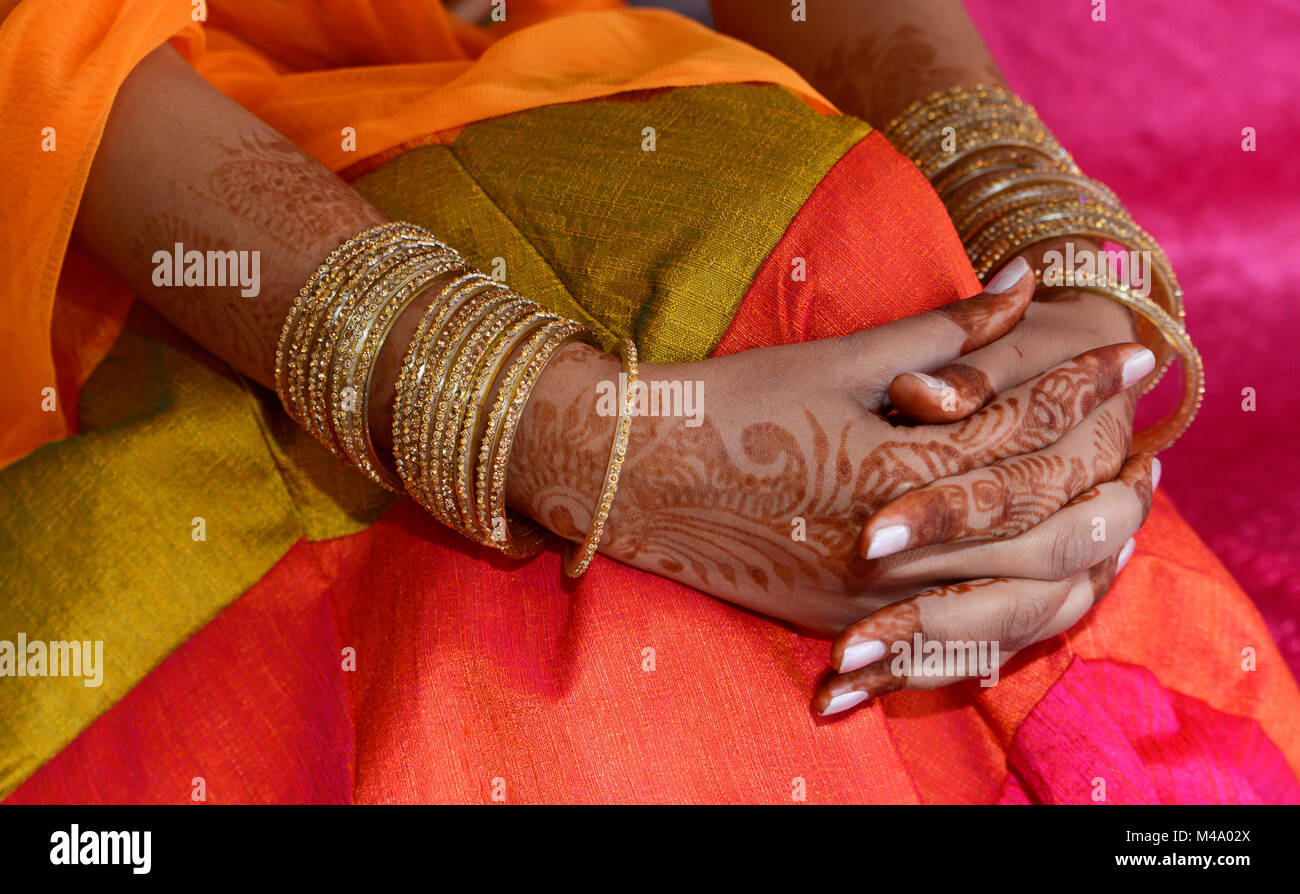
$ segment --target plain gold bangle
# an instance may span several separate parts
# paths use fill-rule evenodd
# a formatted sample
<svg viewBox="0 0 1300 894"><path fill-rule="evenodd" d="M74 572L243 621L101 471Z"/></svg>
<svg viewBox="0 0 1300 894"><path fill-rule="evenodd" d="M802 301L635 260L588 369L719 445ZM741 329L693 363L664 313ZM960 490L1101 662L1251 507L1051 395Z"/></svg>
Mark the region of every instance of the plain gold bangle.
<svg viewBox="0 0 1300 894"><path fill-rule="evenodd" d="M1043 287L1039 276L1039 294L1045 294L1065 290L1082 290L1099 294L1124 305L1150 323L1182 362L1183 391L1178 407L1155 423L1134 436L1132 452L1157 452L1169 446L1186 431L1199 411L1204 395L1204 371L1202 359L1187 333L1167 311L1151 298L1139 295L1125 285L1091 277L1074 276L1064 285Z"/></svg>

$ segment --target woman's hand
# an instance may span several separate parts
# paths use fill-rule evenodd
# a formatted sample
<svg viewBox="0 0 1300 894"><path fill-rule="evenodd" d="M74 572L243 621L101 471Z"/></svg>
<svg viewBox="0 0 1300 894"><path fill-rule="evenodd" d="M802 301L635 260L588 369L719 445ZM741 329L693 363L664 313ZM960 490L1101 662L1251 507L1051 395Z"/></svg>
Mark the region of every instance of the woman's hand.
<svg viewBox="0 0 1300 894"><path fill-rule="evenodd" d="M1068 629L1085 614L1133 552L1133 535L1145 520L1161 469L1154 455L1127 457L1136 395L1131 389L1101 404L1085 421L1049 449L920 488L878 510L863 529L862 549L895 525L907 526L906 536L891 532L883 536L896 549L880 562L881 577L901 584L933 578L936 561L926 543L939 539L944 563L961 555L948 543L959 541L992 565L967 564L965 571L984 580L929 590L877 612L845 630L835 642L831 657L838 674L823 683L813 701L818 713L835 713L898 688L930 688L989 672L970 665L968 673L915 677L898 657L911 653L918 632L926 642L998 643L999 667L1019 650ZM1077 352L1136 337L1130 311L1100 295L1079 291L1031 304L1021 322L1008 335L944 368L899 376L889 387L890 400L906 417L926 422L950 422L976 412L998 391ZM1041 489L1028 499L1016 499L1017 488L1006 485L1020 475L1037 479Z"/></svg>
<svg viewBox="0 0 1300 894"><path fill-rule="evenodd" d="M930 589L879 610L841 632L831 648L831 664L838 672L822 683L812 702L815 712L825 715L838 713L900 688L933 688L966 679L983 678L996 682L998 669L1020 650L1070 629L1106 593L1115 575L1131 557L1135 543L1132 536L1146 519L1160 474L1159 462L1152 454L1140 454L1127 461L1117 479L1088 490L1043 523L1014 539L964 544L977 559L966 567L980 579ZM883 559L884 575L918 582L935 575L935 561L924 548ZM946 656L954 645L962 655L956 663L947 661L935 672L924 666L917 648L918 637L921 644L936 644ZM1012 576L990 577L985 568L1019 568ZM961 553L945 545L943 562L961 559Z"/></svg>
<svg viewBox="0 0 1300 894"><path fill-rule="evenodd" d="M1093 410L1145 375L1154 359L1137 344L1110 345L1085 354L1009 390L964 421L907 428L892 426L883 414L889 382L906 370L940 368L995 341L1021 317L1033 286L1025 264L974 298L845 338L763 349L697 363L642 367L642 382L663 392L695 395L700 414L638 416L602 551L629 564L684 582L737 604L830 636L875 610L926 589L978 576L963 572L966 567L1013 569L965 544L933 552L932 575L893 579L855 549L863 520L908 490L1052 446ZM618 361L580 346L564 353L547 371L526 411L511 461L511 498L515 505L563 536L577 541L585 531L605 467L614 420L595 411L599 381L618 381ZM1035 480L1010 485L1022 497L1035 491Z"/></svg>
<svg viewBox="0 0 1300 894"><path fill-rule="evenodd" d="M1129 453L1136 393L1126 391L1092 408L1085 422L1049 447L912 490L873 514L862 534L861 551L877 556L938 542L1014 536L1029 530L1087 489L1116 478ZM1013 331L955 363L927 370L919 366L892 381L887 392L894 407L905 417L922 423L945 424L968 418L1001 393L1080 354L1103 346L1137 339L1132 316L1126 307L1094 293L1074 291L1055 294L1052 301L1035 300ZM1065 367L1042 387L1069 393L1078 387ZM1074 369L1079 375L1101 374L1101 370ZM1037 484L1032 490L1021 486L1029 479Z"/></svg>

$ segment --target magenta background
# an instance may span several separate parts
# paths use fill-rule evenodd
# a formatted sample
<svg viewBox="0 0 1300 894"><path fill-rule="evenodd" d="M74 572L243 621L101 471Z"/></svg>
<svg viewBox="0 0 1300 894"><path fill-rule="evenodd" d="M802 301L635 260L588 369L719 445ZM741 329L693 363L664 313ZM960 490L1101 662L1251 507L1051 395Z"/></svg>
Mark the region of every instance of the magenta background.
<svg viewBox="0 0 1300 894"><path fill-rule="evenodd" d="M1182 513L1251 594L1295 672L1300 673L1300 508L1297 495L1300 473L1300 395L1296 346L1300 283L1300 120L1300 73L1300 3L1295 0L1141 0L1110 0L1105 22L1092 22L1090 0L967 0L972 15L1014 89L1032 103L1086 172L1113 187L1138 221L1164 246L1183 284L1190 333L1204 357L1207 379L1205 402L1193 429L1161 456L1165 473L1160 486L1173 496ZM1242 152L1242 128L1256 130L1257 152ZM1243 412L1242 388L1256 389L1257 411ZM1177 611L1177 593L1169 593L1170 611Z"/></svg>

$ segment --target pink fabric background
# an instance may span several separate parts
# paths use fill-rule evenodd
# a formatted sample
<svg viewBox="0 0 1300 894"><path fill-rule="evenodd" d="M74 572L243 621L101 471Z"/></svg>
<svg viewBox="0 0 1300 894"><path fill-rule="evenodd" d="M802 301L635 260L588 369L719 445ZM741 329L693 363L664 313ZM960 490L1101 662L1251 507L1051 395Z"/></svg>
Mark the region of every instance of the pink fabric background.
<svg viewBox="0 0 1300 894"><path fill-rule="evenodd" d="M1112 186L1142 225L1165 247L1185 289L1189 331L1203 354L1207 376L1206 400L1194 428L1165 454L1163 483L1187 519L1255 599L1292 670L1300 674L1300 449L1300 393L1296 347L1300 284L1300 175L1293 148L1300 143L1300 78L1294 69L1300 42L1300 3L1290 0L1227 3L1208 0L1110 0L1105 22L1092 22L1090 1L967 0L967 6L1014 88L1033 104L1087 173ZM1256 128L1257 152L1242 151L1244 127ZM1242 390L1255 388L1258 409L1244 412Z"/></svg>

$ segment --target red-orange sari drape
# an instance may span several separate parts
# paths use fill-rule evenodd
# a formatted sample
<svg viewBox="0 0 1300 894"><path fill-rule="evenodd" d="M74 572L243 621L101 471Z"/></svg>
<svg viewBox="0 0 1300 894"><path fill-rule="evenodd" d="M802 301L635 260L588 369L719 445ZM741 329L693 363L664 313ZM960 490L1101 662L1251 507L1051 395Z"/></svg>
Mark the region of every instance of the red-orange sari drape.
<svg viewBox="0 0 1300 894"><path fill-rule="evenodd" d="M828 647L676 584L600 558L578 588L561 588L556 553L519 565L467 545L406 502L392 505L290 428L271 400L138 309L124 328L131 297L66 250L78 198L116 86L142 55L169 37L208 80L346 177L386 213L429 225L480 263L508 254L512 285L548 304L577 306L609 331L633 335L650 354L686 358L855 331L973 293L978 287L939 201L913 167L866 125L841 116L777 61L669 13L623 10L615 4L509 1L507 23L481 30L454 21L436 2L300 0L284 3L208 3L209 20L195 24L190 2L78 3L26 0L0 23L0 118L23 133L3 174L0 281L6 322L0 520L0 639L99 640L105 644L105 680L6 679L0 687L0 789L14 801L190 801L200 778L209 801L523 801L1108 802L1300 800L1300 694L1250 602L1162 495L1112 593L1076 629L1018 655L997 687L897 693L846 718L814 719L806 705ZM648 125L659 129L659 151L619 154ZM200 544L188 536L194 515L218 533ZM81 395L46 413L38 395ZM356 153L338 139L342 127L356 129ZM789 277L792 259L805 259L807 280ZM42 128L53 127L57 149L41 149Z"/></svg>

